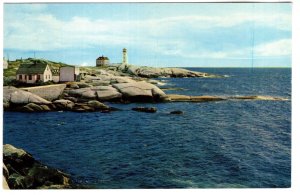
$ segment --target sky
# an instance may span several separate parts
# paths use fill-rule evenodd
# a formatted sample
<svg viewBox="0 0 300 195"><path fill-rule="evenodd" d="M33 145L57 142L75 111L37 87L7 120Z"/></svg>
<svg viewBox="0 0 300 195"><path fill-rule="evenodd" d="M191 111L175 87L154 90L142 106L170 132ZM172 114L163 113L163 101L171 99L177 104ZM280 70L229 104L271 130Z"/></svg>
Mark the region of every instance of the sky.
<svg viewBox="0 0 300 195"><path fill-rule="evenodd" d="M128 55L128 60L130 64L160 67L285 67L291 67L291 38L292 34L291 9L291 3L94 3L24 4L4 4L3 32L4 56L10 60L32 57L48 59L54 61L83 66L95 66L96 58L103 55L109 57L111 63L120 63L122 59L122 49L127 47Z"/></svg>

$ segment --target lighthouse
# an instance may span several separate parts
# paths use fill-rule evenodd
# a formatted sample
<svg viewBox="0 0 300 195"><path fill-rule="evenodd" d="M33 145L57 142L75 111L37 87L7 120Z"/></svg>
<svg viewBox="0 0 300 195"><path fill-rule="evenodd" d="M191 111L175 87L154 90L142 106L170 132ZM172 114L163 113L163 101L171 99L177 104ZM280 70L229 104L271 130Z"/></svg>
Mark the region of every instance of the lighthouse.
<svg viewBox="0 0 300 195"><path fill-rule="evenodd" d="M123 57L122 64L127 65L128 63L127 53L127 49L125 47L123 50Z"/></svg>

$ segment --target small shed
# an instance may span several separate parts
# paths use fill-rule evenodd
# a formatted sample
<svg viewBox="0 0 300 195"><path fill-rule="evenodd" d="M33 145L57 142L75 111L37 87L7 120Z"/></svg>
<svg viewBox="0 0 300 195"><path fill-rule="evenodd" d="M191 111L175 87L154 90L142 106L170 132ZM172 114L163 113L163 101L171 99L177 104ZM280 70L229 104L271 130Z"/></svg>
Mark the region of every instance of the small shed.
<svg viewBox="0 0 300 195"><path fill-rule="evenodd" d="M62 82L69 82L76 81L80 80L79 76L80 72L79 68L74 66L62 66L64 67L60 67L59 74L59 81Z"/></svg>

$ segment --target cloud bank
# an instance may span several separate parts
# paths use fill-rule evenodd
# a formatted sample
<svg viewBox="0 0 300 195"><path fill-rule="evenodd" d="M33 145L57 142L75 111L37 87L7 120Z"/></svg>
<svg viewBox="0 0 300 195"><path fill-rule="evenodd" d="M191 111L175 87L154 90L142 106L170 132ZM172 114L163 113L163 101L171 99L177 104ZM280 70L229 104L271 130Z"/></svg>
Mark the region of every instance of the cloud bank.
<svg viewBox="0 0 300 195"><path fill-rule="evenodd" d="M99 47L114 47L121 48L127 46L148 52L168 56L177 56L188 58L250 58L253 51L255 57L266 57L291 56L291 42L290 38L291 24L291 15L285 13L271 14L267 13L253 14L253 12L234 12L226 16L214 15L201 15L201 13L196 15L162 17L162 18L152 18L129 20L113 20L97 18L83 17L74 15L70 20L64 20L46 11L46 5L27 5L21 9L15 8L5 9L4 20L4 48L11 50L28 51L32 50L37 51L50 51L66 49L74 49L81 50ZM262 35L265 31L266 35Z"/></svg>

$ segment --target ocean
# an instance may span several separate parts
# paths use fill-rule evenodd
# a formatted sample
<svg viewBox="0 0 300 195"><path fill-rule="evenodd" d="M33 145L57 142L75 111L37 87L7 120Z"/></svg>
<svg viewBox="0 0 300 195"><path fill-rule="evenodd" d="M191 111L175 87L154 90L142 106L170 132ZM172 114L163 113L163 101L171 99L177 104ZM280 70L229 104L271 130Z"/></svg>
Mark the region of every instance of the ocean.
<svg viewBox="0 0 300 195"><path fill-rule="evenodd" d="M167 82L167 86L176 90L165 91L170 94L232 96L243 95L263 95L285 97L289 101L231 100L214 102L194 103L183 102L154 104L148 103L117 104L109 103L109 105L122 110L109 113L84 113L62 112L32 113L4 112L4 144L8 143L24 149L32 154L35 158L43 163L69 173L75 182L91 188L109 189L154 188L285 188L291 186L291 68L191 68L191 70L206 72L214 74L228 75L224 78L166 78L158 79ZM138 106L157 107L157 113L143 113L132 111L131 108ZM180 110L185 113L181 115L171 115L169 111Z"/></svg>

